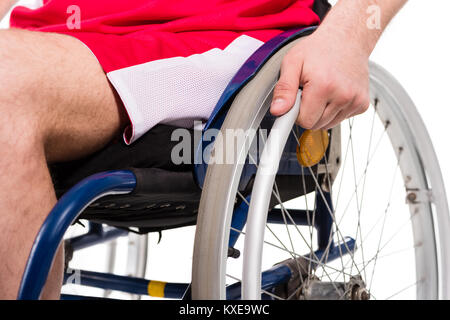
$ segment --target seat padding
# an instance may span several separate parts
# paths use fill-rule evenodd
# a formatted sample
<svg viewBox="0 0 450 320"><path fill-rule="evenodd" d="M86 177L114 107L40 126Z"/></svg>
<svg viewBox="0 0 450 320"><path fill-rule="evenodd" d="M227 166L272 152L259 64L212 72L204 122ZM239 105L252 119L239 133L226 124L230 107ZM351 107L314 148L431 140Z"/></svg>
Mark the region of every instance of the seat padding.
<svg viewBox="0 0 450 320"><path fill-rule="evenodd" d="M78 182L91 175L103 171L129 169L135 173L137 180L137 185L135 191L128 195L120 195L104 197L91 204L82 214L80 218L120 227L130 227L145 228L145 231L156 231L186 225L195 224L197 212L201 191L196 184L193 175L193 161L189 164L176 165L171 160L172 148L180 142L171 140L172 134L176 127L165 125L157 125L138 140L131 145L126 145L122 140L114 141L101 150L89 156L79 160L63 163L49 164L49 166L55 189L58 198ZM195 147L192 134L191 148ZM192 157L195 152L191 152Z"/></svg>

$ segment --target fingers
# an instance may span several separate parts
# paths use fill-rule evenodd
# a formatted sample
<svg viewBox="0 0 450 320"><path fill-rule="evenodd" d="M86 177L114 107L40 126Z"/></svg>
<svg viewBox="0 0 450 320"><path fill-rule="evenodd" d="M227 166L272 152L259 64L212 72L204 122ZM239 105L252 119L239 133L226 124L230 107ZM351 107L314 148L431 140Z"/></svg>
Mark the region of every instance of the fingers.
<svg viewBox="0 0 450 320"><path fill-rule="evenodd" d="M327 94L324 92L327 90L320 86L313 83L307 83L303 89L302 95L302 99L299 116L298 115L297 124L306 129L312 129L320 120L329 104L328 101Z"/></svg>
<svg viewBox="0 0 450 320"><path fill-rule="evenodd" d="M355 98L356 100L356 95L354 95L352 90L345 89L341 89L337 88L333 93L330 99L332 101L326 108L322 116L319 120L311 129L314 130L324 129L329 127L329 125L336 125L336 121L343 121L351 113L354 108Z"/></svg>
<svg viewBox="0 0 450 320"><path fill-rule="evenodd" d="M325 109L321 117L317 123L310 129L314 130L318 130L322 128L323 128L334 120L338 115L339 114L341 114L343 109L347 106L341 106L337 104L333 103L335 104L329 104Z"/></svg>
<svg viewBox="0 0 450 320"><path fill-rule="evenodd" d="M364 96L359 103L356 104L356 108L354 110L348 117L348 118L353 117L357 115L361 114L367 111L370 105L370 98Z"/></svg>
<svg viewBox="0 0 450 320"><path fill-rule="evenodd" d="M322 60L318 61L315 54L308 54L308 46L303 47L297 46L286 54L281 65L280 77L275 87L270 112L277 117L284 114L291 109L294 104L299 87L303 87L301 108L296 123L306 129L327 129L335 126L341 121L366 111L369 105L368 82L368 71L359 64L351 61L344 67L338 69L333 67L326 67Z"/></svg>
<svg viewBox="0 0 450 320"><path fill-rule="evenodd" d="M344 107L340 109L340 110L335 116L333 120L324 125L318 127L317 129L323 129L327 130L334 127L346 119L351 118L357 115L366 112L370 104L369 97L368 99L368 94L356 94L351 103Z"/></svg>
<svg viewBox="0 0 450 320"><path fill-rule="evenodd" d="M281 66L280 77L275 87L270 111L273 115L278 116L283 115L291 109L295 102L297 93L299 89L303 63L302 62L301 57L288 53L284 58Z"/></svg>
<svg viewBox="0 0 450 320"><path fill-rule="evenodd" d="M340 111L332 121L330 122L325 126L320 128L320 129L327 130L332 128L336 126L349 117L345 116L343 111Z"/></svg>

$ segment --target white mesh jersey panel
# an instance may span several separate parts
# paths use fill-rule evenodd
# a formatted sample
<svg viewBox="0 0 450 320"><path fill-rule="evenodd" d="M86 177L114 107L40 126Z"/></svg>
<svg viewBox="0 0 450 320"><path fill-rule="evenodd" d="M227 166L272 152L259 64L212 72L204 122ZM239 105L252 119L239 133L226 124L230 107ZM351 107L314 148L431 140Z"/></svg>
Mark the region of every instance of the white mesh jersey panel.
<svg viewBox="0 0 450 320"><path fill-rule="evenodd" d="M237 71L250 55L264 43L254 38L244 35L237 38L223 50L213 49L206 52L185 57L177 57L158 60L109 72L107 76L121 97L130 118L132 125L124 134L125 143L129 144L133 142L158 123L170 124L185 127L192 127L195 120L203 121L207 120L225 88Z"/></svg>

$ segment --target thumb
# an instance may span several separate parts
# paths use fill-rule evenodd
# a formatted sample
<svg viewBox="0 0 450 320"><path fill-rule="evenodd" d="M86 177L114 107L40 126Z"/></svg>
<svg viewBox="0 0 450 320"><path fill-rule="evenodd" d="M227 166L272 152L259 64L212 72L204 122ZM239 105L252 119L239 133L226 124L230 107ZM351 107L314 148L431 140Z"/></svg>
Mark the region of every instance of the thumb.
<svg viewBox="0 0 450 320"><path fill-rule="evenodd" d="M292 107L294 105L299 87L303 63L297 59L295 60L286 55L281 66L280 77L275 87L271 106L270 111L274 116L279 116L284 114L289 111Z"/></svg>

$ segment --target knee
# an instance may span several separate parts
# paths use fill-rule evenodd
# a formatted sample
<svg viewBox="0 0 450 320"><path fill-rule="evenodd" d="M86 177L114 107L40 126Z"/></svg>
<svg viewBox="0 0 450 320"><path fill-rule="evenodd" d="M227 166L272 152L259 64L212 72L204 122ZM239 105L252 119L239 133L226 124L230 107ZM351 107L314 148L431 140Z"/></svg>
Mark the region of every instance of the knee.
<svg viewBox="0 0 450 320"><path fill-rule="evenodd" d="M44 146L44 136L39 127L39 124L35 116L29 115L25 115L12 111L10 112L2 112L0 115L0 145L2 146L0 149L0 162L4 162L13 159L20 162L25 156L29 156L33 157L38 152L40 153Z"/></svg>
<svg viewBox="0 0 450 320"><path fill-rule="evenodd" d="M40 106L42 99L37 93L39 90L39 81L34 74L29 62L23 52L28 49L21 47L16 33L21 31L0 30L0 143L3 145L18 147L34 143L39 139L43 127L41 119L42 109Z"/></svg>
<svg viewBox="0 0 450 320"><path fill-rule="evenodd" d="M33 75L33 71L31 65L30 56L29 48L24 47L24 45L20 43L18 35L19 36L20 31L12 30L0 30L0 104L5 105L6 103L15 105L24 104L33 100L33 82L39 85L35 75Z"/></svg>

